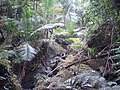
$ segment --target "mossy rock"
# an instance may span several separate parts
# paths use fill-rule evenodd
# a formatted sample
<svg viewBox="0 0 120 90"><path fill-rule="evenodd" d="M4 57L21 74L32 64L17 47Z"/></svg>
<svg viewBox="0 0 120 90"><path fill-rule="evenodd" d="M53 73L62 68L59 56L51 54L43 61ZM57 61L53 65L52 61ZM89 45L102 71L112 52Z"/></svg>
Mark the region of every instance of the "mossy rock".
<svg viewBox="0 0 120 90"><path fill-rule="evenodd" d="M80 64L79 66L78 64L79 70L80 71L84 71L91 70L93 69L89 67L89 65L84 64Z"/></svg>

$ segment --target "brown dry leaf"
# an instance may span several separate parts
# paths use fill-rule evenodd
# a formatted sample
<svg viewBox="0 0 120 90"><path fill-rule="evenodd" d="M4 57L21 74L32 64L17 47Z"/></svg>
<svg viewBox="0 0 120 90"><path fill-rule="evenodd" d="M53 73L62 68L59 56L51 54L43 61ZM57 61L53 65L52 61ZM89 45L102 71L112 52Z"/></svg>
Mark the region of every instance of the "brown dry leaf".
<svg viewBox="0 0 120 90"><path fill-rule="evenodd" d="M72 62L77 59L77 57L71 54L70 55L69 54L65 60L66 63Z"/></svg>
<svg viewBox="0 0 120 90"><path fill-rule="evenodd" d="M102 66L100 67L99 68L100 72L103 73L104 71L104 67Z"/></svg>

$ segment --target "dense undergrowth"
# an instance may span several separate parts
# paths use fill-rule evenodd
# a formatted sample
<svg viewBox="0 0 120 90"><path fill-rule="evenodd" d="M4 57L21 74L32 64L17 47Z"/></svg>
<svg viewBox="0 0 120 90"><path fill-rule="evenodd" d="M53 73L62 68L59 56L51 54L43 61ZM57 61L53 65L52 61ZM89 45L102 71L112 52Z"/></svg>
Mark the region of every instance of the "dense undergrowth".
<svg viewBox="0 0 120 90"><path fill-rule="evenodd" d="M46 48L48 44L43 43L51 41L49 40L53 40L56 42L69 52L74 52L76 55L76 52L80 52L85 49L84 53L89 59L96 58L100 58L107 57L106 61L102 75L104 76L109 74L117 77L111 79L119 83L120 79L120 24L120 1L118 0L62 0L22 0L24 1L18 0L1 0L0 3L0 65L6 70L5 75L7 72L7 77L1 76L0 74L0 82L1 80L14 78L20 82L23 80L26 73L30 69L26 67L30 62L38 63L35 60L43 58L42 55L47 57L45 52L50 51ZM53 55L51 58L55 57L54 54L62 57L62 58L66 58L65 54L57 53L59 54L55 54L53 50ZM45 65L44 61L40 60L39 62ZM3 88L6 90L5 88L10 88L3 85ZM61 48L60 49L56 52L60 52ZM18 70L18 71L14 68L15 66ZM57 46L55 43L53 46Z"/></svg>

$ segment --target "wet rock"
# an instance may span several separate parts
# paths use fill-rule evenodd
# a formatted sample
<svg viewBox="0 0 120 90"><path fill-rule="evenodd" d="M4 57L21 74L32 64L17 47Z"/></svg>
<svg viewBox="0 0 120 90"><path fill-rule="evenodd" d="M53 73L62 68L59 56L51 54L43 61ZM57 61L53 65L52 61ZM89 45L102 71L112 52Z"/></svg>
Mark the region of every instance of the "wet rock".
<svg viewBox="0 0 120 90"><path fill-rule="evenodd" d="M62 82L63 82L69 78L73 76L73 72L68 70L63 70L59 72L58 71L57 75L56 75L53 77L48 79L47 81L51 82L49 86L48 85L49 89L51 87L55 87L62 86Z"/></svg>
<svg viewBox="0 0 120 90"><path fill-rule="evenodd" d="M66 54L67 52L67 50L66 50L60 46L60 45L55 42L49 42L47 50L47 53L50 57L54 56L52 57L57 56L61 56L62 54Z"/></svg>
<svg viewBox="0 0 120 90"><path fill-rule="evenodd" d="M92 71L93 69L89 66L85 64L81 64L79 65L78 65L80 73L81 72Z"/></svg>
<svg viewBox="0 0 120 90"><path fill-rule="evenodd" d="M58 35L56 35L55 38L55 42L56 42L60 45L65 49L67 49L67 45L69 44L66 40L67 36L66 36L62 34Z"/></svg>
<svg viewBox="0 0 120 90"><path fill-rule="evenodd" d="M89 60L85 63L88 65L94 70L99 70L101 66L105 66L105 65L107 58L103 58L101 59L95 59Z"/></svg>
<svg viewBox="0 0 120 90"><path fill-rule="evenodd" d="M106 87L98 89L100 90L120 90L120 86L118 85L111 87Z"/></svg>
<svg viewBox="0 0 120 90"><path fill-rule="evenodd" d="M118 85L117 84L116 82L110 81L111 82L107 82L107 85L111 87L114 86Z"/></svg>

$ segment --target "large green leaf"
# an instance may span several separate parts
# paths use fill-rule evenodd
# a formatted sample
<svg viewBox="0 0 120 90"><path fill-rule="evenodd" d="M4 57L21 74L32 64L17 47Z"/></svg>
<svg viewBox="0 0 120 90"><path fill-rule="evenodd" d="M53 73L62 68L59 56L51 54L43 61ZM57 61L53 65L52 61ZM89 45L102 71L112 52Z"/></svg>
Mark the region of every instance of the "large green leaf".
<svg viewBox="0 0 120 90"><path fill-rule="evenodd" d="M26 43L22 45L17 48L17 52L20 57L25 61L31 61L35 56L35 54L37 54L36 50L31 46L27 43Z"/></svg>

